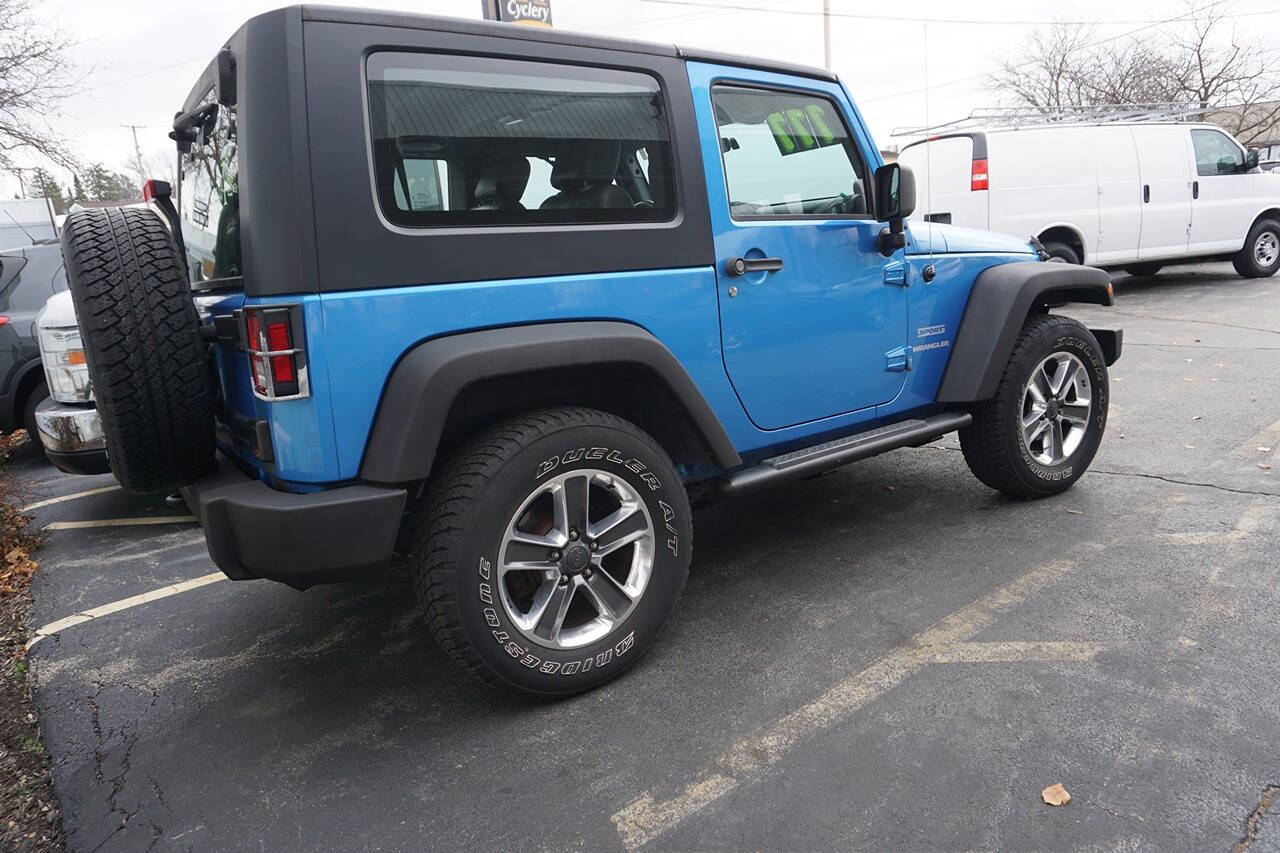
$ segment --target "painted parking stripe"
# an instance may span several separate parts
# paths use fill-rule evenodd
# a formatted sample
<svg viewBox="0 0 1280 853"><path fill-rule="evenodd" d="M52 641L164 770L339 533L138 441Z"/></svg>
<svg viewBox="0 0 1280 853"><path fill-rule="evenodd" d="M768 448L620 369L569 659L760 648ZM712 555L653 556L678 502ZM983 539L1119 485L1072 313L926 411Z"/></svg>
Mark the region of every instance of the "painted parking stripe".
<svg viewBox="0 0 1280 853"><path fill-rule="evenodd" d="M966 642L992 623L999 615L1027 601L1074 569L1077 561L1066 559L1046 563L941 620L859 672L834 685L810 703L786 715L768 727L733 744L672 797L660 801L652 791L644 793L611 816L624 847L632 851L657 838L781 760L798 743L836 725L922 669L938 661L974 662L999 658L994 649L974 650ZM1068 660L1092 657L1099 649L1090 648L1081 651L1063 649ZM1029 652L1045 653L1044 644L1031 644L1035 647L1019 650L1025 655ZM1080 549L1095 553L1101 546L1090 544Z"/></svg>
<svg viewBox="0 0 1280 853"><path fill-rule="evenodd" d="M167 516L132 518L104 519L75 521L53 522L44 526L42 530L62 530L125 526L157 525L164 524L193 523L198 520L192 515Z"/></svg>
<svg viewBox="0 0 1280 853"><path fill-rule="evenodd" d="M77 613L40 627L25 646L28 650L44 637L56 634L69 628L105 616L228 579L222 572L215 572L207 575L167 586Z"/></svg>
<svg viewBox="0 0 1280 853"><path fill-rule="evenodd" d="M35 502L20 508L19 512L26 512L72 500L115 491L121 491L122 487L118 485L110 485Z"/></svg>

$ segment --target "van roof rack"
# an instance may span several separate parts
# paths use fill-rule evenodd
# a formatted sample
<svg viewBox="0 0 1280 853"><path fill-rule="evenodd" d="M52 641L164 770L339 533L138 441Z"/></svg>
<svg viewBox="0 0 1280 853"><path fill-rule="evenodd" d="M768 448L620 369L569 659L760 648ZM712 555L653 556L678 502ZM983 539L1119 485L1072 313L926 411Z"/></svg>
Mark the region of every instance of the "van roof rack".
<svg viewBox="0 0 1280 853"><path fill-rule="evenodd" d="M892 130L890 136L928 136L984 129L1016 129L1024 127L1113 124L1199 120L1215 110L1195 103L1147 103L1143 104L1107 104L1041 109L1022 107L998 107L974 109L967 117L940 124L922 127L900 127Z"/></svg>

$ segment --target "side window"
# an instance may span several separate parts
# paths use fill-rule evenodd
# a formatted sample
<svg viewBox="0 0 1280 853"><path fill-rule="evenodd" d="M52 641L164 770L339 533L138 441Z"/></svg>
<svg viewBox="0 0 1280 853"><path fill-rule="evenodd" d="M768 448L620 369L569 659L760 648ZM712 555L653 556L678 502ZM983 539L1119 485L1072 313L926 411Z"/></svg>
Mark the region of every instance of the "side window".
<svg viewBox="0 0 1280 853"><path fill-rule="evenodd" d="M380 52L368 57L367 72L375 189L382 212L392 224L407 227L492 226L659 222L672 221L676 211L670 137L664 99L656 78L635 72L522 61L423 53Z"/></svg>
<svg viewBox="0 0 1280 853"><path fill-rule="evenodd" d="M1209 176L1241 173L1246 159L1241 149L1228 137L1220 131L1204 129L1193 129L1191 133L1197 166L1197 175L1202 176Z"/></svg>
<svg viewBox="0 0 1280 853"><path fill-rule="evenodd" d="M770 217L868 215L867 169L835 102L817 95L716 85L712 91L731 213L735 219Z"/></svg>
<svg viewBox="0 0 1280 853"><path fill-rule="evenodd" d="M237 132L235 108L218 104L214 91L210 90L201 103L207 111L207 120L201 125L199 138L182 158L178 202L190 278L193 283L210 280L240 276L242 272L239 222Z"/></svg>

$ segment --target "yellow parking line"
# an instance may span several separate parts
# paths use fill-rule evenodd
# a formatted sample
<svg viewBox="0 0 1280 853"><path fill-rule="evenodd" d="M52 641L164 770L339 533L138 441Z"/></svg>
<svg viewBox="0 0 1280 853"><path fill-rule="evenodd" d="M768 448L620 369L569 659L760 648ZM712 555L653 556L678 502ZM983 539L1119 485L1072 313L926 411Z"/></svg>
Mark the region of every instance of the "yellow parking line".
<svg viewBox="0 0 1280 853"><path fill-rule="evenodd" d="M183 516L167 516L92 520L57 522L53 522L44 526L42 530L63 530L123 526L155 525L164 524L193 523L198 520L192 515Z"/></svg>
<svg viewBox="0 0 1280 853"><path fill-rule="evenodd" d="M52 505L85 497L122 490L120 485L111 485L39 501L19 508L19 512L26 512Z"/></svg>
<svg viewBox="0 0 1280 853"><path fill-rule="evenodd" d="M932 663L1033 658L1051 651L1068 660L1088 660L1099 652L1099 647L1051 649L1042 644L994 644L990 646L966 643L1003 613L1023 603L1073 570L1076 564L1073 560L1056 560L1043 565L948 616L856 674L842 680L808 704L789 713L764 730L739 740L718 756L686 786L669 799L658 800L652 791L643 793L611 816L623 844L629 851L645 845L781 760L796 744L840 722ZM1083 545L1082 551L1097 551L1099 546Z"/></svg>
<svg viewBox="0 0 1280 853"><path fill-rule="evenodd" d="M226 576L219 571L207 575L167 586L77 613L53 622L39 628L25 646L29 650L43 637L56 634L71 627L114 613L224 580Z"/></svg>

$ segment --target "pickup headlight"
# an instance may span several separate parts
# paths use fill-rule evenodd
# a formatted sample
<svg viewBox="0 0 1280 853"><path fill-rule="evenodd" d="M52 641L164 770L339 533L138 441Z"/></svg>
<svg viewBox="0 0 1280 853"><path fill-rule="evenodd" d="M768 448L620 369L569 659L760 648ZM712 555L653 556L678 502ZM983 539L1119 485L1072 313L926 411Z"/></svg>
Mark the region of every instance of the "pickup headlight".
<svg viewBox="0 0 1280 853"><path fill-rule="evenodd" d="M60 403L86 403L92 399L89 376L79 328L40 328L39 333L39 343L44 370L51 396Z"/></svg>

